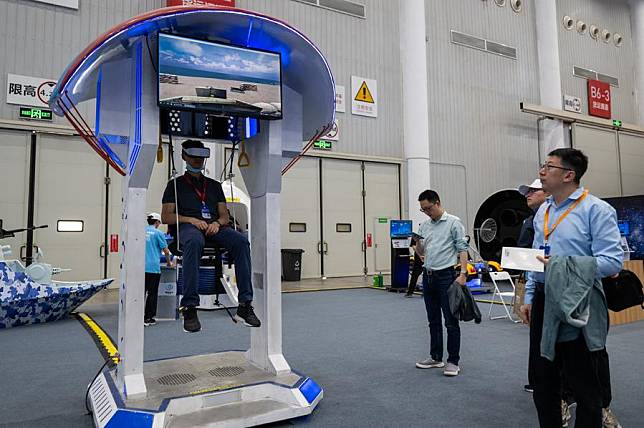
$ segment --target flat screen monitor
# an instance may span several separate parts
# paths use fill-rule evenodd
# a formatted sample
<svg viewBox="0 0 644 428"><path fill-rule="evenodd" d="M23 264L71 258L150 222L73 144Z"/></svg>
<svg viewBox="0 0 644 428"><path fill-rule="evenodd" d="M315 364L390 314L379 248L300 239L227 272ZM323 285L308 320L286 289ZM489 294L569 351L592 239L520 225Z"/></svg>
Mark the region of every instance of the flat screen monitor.
<svg viewBox="0 0 644 428"><path fill-rule="evenodd" d="M412 235L412 220L390 220L390 237L394 238L401 237L408 237Z"/></svg>
<svg viewBox="0 0 644 428"><path fill-rule="evenodd" d="M267 119L282 119L281 58L279 53L258 50L205 41L168 34L160 33L158 43L158 102L160 107L178 110L190 110L225 115L229 115Z"/></svg>
<svg viewBox="0 0 644 428"><path fill-rule="evenodd" d="M620 231L620 235L625 236L630 234L630 225L628 221L618 221L618 226Z"/></svg>
<svg viewBox="0 0 644 428"><path fill-rule="evenodd" d="M618 224L623 240L627 241L627 246L630 250L630 260L640 260L644 259L644 195L638 195L636 196L630 196L610 198L605 199L617 212Z"/></svg>

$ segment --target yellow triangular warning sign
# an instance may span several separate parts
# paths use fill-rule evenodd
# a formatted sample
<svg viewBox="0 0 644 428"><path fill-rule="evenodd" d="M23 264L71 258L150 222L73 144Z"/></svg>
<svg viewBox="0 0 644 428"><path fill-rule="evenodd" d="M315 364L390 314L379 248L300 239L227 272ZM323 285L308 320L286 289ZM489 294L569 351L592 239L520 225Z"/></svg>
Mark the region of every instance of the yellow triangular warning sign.
<svg viewBox="0 0 644 428"><path fill-rule="evenodd" d="M375 102L371 93L368 87L367 86L366 81L363 81L354 99L358 101L369 103L375 103Z"/></svg>

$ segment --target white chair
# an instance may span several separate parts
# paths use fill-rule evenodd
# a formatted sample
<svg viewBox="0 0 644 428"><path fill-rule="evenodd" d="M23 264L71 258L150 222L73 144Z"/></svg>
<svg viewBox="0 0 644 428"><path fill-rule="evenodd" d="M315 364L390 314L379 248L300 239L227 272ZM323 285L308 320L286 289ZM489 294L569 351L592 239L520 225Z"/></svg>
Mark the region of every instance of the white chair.
<svg viewBox="0 0 644 428"><path fill-rule="evenodd" d="M513 319L512 312L516 295L516 288L510 274L502 271L503 272L489 272L490 276L494 285L494 290L488 316L490 320L507 318L516 323L520 321ZM492 317L492 308L497 302L496 298L498 296L499 300L505 311L506 315L496 316ZM509 281L513 291L500 291L498 283L500 281Z"/></svg>

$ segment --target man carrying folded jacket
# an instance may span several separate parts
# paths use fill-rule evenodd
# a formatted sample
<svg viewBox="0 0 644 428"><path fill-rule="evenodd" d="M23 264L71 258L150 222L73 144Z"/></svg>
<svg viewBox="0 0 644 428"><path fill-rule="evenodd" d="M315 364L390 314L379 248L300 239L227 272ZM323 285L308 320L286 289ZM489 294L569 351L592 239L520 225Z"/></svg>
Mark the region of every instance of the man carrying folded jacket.
<svg viewBox="0 0 644 428"><path fill-rule="evenodd" d="M540 167L539 174L543 189L551 195L536 213L533 224L535 231L533 248L542 248L546 257L539 257L546 267L546 273L531 272L527 275L526 292L521 314L525 322L530 322L530 350L529 369L534 385L534 400L541 427L562 427L560 369L577 402L576 427L599 428L603 426L620 426L606 405L610 398L610 384L607 355L605 349L605 337L608 327L606 301L587 306L594 327L597 320L604 325L594 329L583 328L575 321L559 323L554 334L554 362L547 358L544 345L552 338L544 333L544 326L553 326L551 317L560 307L552 308L553 303L546 300L546 288L551 293L559 287L566 287L568 283L546 283L550 255L577 259L578 265L575 269L591 266L594 270L593 276L596 280L617 274L622 266L623 255L615 210L580 186L580 180L588 166L588 159L579 149L563 148L550 152L545 163ZM550 275L551 281L562 276ZM593 334L603 329L603 333L598 336ZM586 256L592 258L589 265Z"/></svg>

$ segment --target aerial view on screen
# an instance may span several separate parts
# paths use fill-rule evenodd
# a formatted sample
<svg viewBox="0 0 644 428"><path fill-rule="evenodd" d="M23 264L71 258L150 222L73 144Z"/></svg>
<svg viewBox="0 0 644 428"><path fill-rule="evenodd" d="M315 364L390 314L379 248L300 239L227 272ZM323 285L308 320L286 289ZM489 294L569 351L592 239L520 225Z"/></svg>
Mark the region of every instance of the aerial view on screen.
<svg viewBox="0 0 644 428"><path fill-rule="evenodd" d="M159 102L162 106L208 110L216 110L269 118L281 118L281 104L280 57L277 53L265 52L164 34L159 34Z"/></svg>

